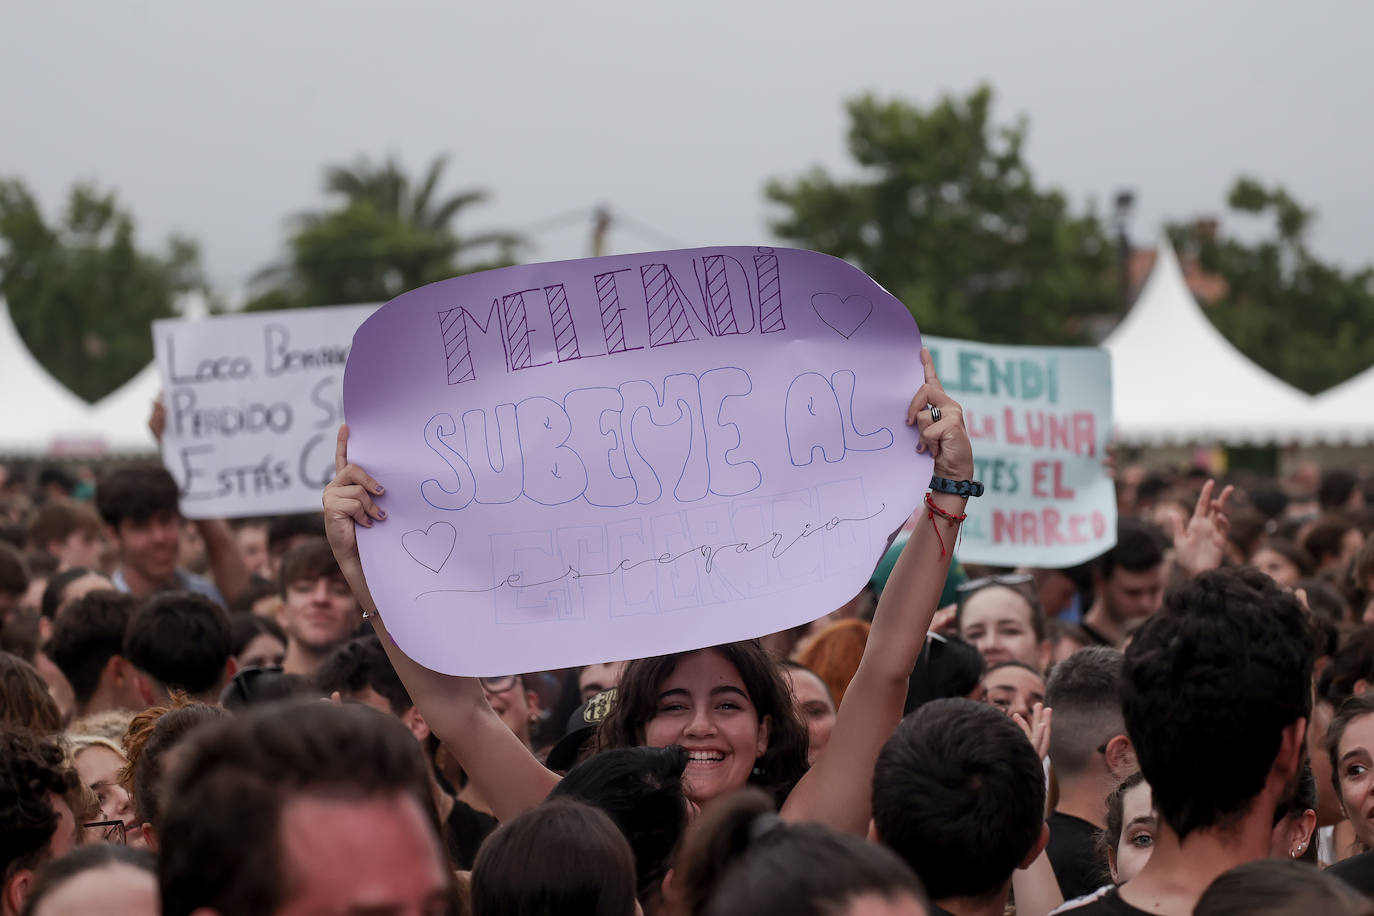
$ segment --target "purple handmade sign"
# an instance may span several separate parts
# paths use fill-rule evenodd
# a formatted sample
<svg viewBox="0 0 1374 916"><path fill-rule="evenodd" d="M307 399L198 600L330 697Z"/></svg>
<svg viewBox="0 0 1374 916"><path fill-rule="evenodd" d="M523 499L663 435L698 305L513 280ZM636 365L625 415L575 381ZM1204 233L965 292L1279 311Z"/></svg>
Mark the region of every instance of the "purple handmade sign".
<svg viewBox="0 0 1374 916"><path fill-rule="evenodd" d="M813 620L846 602L864 585L893 532L916 506L929 481L931 461L915 452L916 430L903 424L909 399L923 381L917 328L906 308L866 275L839 259L800 250L734 247L648 253L506 268L439 282L402 295L381 308L357 331L344 377L344 407L351 428L350 457L385 486L386 521L358 532L361 555L374 598L400 648L426 667L453 674L496 675L655 655L755 637Z"/></svg>

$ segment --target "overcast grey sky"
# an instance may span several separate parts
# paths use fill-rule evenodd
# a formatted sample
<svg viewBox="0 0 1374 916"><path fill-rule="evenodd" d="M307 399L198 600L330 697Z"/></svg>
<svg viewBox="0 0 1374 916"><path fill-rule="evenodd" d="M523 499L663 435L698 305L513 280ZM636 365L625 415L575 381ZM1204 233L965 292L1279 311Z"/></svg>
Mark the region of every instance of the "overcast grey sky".
<svg viewBox="0 0 1374 916"><path fill-rule="evenodd" d="M881 2L877 0L762 2L427 3L416 0L242 0L233 3L0 0L0 173L23 177L52 212L76 178L97 179L134 211L145 245L178 230L200 240L212 280L229 290L282 252L285 216L319 205L322 165L395 152L414 171L440 151L453 156L448 189L478 186L494 193L459 229L528 228L554 215L601 202L687 245L755 243L769 238L761 187L768 176L793 176L812 163L845 170L843 100L866 89L928 103L946 91L965 92L984 79L997 89L999 118L1030 118L1029 158L1038 181L1063 187L1079 205L1094 196L1105 211L1119 186L1138 192L1134 236L1149 240L1163 220L1221 210L1229 183L1242 170L1282 184L1320 212L1316 249L1351 266L1374 260L1374 181L1370 177L1373 4L1248 2ZM535 234L530 261L585 255L586 225ZM612 252L671 247L623 228L612 234Z"/></svg>

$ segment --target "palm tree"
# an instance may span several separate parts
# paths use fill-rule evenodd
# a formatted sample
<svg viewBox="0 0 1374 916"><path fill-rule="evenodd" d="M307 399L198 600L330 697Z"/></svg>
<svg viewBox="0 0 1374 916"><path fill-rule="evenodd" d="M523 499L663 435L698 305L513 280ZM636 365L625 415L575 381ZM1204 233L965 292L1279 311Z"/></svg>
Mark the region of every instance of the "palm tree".
<svg viewBox="0 0 1374 916"><path fill-rule="evenodd" d="M437 156L416 185L391 156L378 166L364 156L351 166L331 166L325 169L324 191L339 200L333 209L296 216L289 263L269 267L254 280L268 288L248 308L276 308L294 304L309 305L386 300L408 289L456 275L510 264L522 240L512 232L497 231L460 236L453 226L462 212L489 199L487 191L472 189L445 195L439 190L448 157Z"/></svg>

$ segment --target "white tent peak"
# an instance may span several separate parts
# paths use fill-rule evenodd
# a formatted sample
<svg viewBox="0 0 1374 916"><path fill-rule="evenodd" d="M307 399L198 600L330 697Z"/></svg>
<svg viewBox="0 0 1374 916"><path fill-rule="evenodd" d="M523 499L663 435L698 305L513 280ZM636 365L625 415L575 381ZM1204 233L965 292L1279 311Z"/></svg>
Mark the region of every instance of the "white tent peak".
<svg viewBox="0 0 1374 916"><path fill-rule="evenodd" d="M91 406L64 386L49 374L31 353L19 334L5 300L0 297L0 394L0 428L3 432L0 451L7 454L79 453L101 448L91 438L89 426Z"/></svg>
<svg viewBox="0 0 1374 916"><path fill-rule="evenodd" d="M1113 362L1113 416L1118 440L1128 444L1158 444L1204 442L1231 444L1267 444L1289 442L1310 437L1300 419L1312 410L1312 397L1269 374L1238 351L1202 312L1187 285L1171 243L1162 237L1154 267L1131 311L1103 343Z"/></svg>

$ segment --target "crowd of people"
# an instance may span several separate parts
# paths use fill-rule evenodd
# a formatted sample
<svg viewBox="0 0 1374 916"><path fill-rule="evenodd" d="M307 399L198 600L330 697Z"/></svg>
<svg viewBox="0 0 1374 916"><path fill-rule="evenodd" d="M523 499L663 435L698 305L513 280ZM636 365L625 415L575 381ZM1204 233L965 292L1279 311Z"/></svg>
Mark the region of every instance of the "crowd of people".
<svg viewBox="0 0 1374 916"><path fill-rule="evenodd" d="M346 427L321 513L261 519L185 521L175 480L162 467L129 465L86 479L58 467L0 475L0 916L104 913L245 916L268 914L585 914L589 916L783 914L825 916L1374 913L1374 500L1374 480L1303 464L1283 478L1116 467L1119 521L1115 547L1076 569L977 568L959 564L954 547L965 514L996 498L965 496L975 465L960 406L942 390L927 359L927 380L906 414L940 482L856 599L804 628L690 652L477 679L439 674L414 663L391 641L359 560L356 526L386 525L385 493L365 469L348 462Z"/></svg>

